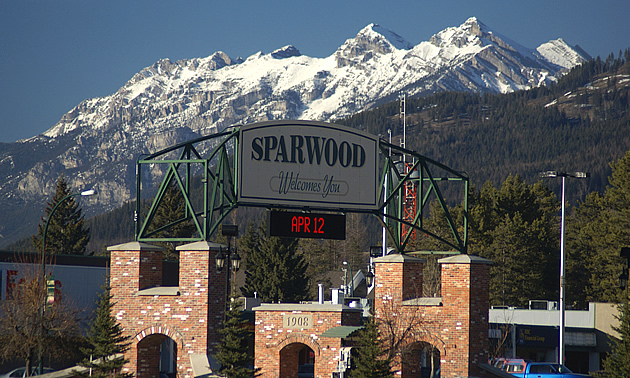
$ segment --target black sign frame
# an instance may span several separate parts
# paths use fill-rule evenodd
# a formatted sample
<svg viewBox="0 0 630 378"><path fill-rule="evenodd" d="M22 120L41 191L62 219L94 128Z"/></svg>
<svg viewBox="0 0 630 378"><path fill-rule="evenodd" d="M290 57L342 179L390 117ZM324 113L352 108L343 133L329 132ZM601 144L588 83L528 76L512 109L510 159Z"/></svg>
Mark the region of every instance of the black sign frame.
<svg viewBox="0 0 630 378"><path fill-rule="evenodd" d="M267 233L268 236L304 238L332 239L333 240L345 240L346 236L346 214L310 213L292 212L272 210L268 212Z"/></svg>

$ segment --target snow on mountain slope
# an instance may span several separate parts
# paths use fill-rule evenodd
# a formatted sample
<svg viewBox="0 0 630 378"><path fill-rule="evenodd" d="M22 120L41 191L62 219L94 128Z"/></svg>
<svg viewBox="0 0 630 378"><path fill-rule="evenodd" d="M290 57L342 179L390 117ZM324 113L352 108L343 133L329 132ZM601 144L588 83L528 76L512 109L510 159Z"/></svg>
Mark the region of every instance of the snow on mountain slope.
<svg viewBox="0 0 630 378"><path fill-rule="evenodd" d="M115 93L105 97L88 99L80 103L51 128L41 135L5 146L0 151L0 174L6 178L0 185L0 211L11 205L40 206L54 189L54 182L63 171L76 188L98 184L100 193L98 203L87 207L94 212L113 208L134 196L134 160L139 154L153 152L184 140L217 132L231 125L278 119L308 119L332 121L378 105L395 98L404 91L409 96L428 94L445 90L502 93L525 89L555 81L559 75L587 58L579 48L572 48L560 39L543 44L535 50L526 48L496 33L473 16L459 26L445 29L426 41L414 46L399 35L379 25L370 24L346 41L329 57L317 58L302 55L296 47L288 45L266 54L259 52L245 59L234 59L220 51L207 57L177 61L163 59L137 73Z"/></svg>
<svg viewBox="0 0 630 378"><path fill-rule="evenodd" d="M580 55L560 40L547 43L539 48L540 54L500 37L475 18L470 18L461 26L448 28L433 36L430 41L414 46L395 33L372 23L360 31L355 38L349 39L329 58L313 58L301 55L295 46L287 46L269 54L257 53L242 61L233 60L223 53L215 53L211 57L173 62L166 59L144 69L112 96L84 101L44 135L53 137L64 134L81 127L104 128L121 125L125 128L159 129L172 127L179 122L202 134L214 132L232 124L282 118L295 118L329 120L346 116L370 107L405 88L411 88L409 95L438 90L460 90L502 92L524 89L541 84L555 76L560 69L570 68L581 61Z"/></svg>
<svg viewBox="0 0 630 378"><path fill-rule="evenodd" d="M562 38L556 40L550 41L539 46L537 50L546 60L552 63L565 68L577 65L584 61L584 59L590 59L591 57L584 53L579 46L573 47L569 46Z"/></svg>

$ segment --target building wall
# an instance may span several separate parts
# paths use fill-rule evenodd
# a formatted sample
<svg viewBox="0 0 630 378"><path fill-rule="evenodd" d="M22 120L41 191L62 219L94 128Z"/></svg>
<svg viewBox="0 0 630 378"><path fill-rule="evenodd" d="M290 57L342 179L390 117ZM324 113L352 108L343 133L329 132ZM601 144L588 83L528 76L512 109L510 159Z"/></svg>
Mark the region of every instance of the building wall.
<svg viewBox="0 0 630 378"><path fill-rule="evenodd" d="M262 377L297 377L297 356L291 349L297 349L300 344L310 347L315 355L315 377L330 377L337 367L343 340L335 337L320 337L325 331L338 326L360 326L362 310L350 308L344 305L320 304L264 304L254 309L256 313L255 330L255 368L260 369L258 373ZM308 327L296 328L284 327L283 318L287 315L306 315L312 317L312 324Z"/></svg>
<svg viewBox="0 0 630 378"><path fill-rule="evenodd" d="M103 285L107 282L108 268L103 260L98 259L101 266L92 266L80 265L81 261L87 259L73 258L75 265L57 263L46 265L46 271L54 278L57 295L61 295L72 305L80 309L82 317L90 317L96 306L98 296L103 290ZM20 282L28 277L40 274L41 264L33 262L21 261L18 256L18 261L0 261L0 300L5 300L11 296L11 291L16 289ZM10 254L10 258L14 258L14 254Z"/></svg>

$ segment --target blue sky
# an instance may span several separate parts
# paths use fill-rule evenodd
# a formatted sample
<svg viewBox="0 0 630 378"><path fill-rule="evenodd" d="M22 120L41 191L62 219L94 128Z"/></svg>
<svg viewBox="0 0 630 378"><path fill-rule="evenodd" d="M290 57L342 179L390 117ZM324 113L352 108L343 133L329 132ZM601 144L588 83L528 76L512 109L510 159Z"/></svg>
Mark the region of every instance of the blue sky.
<svg viewBox="0 0 630 378"><path fill-rule="evenodd" d="M174 60L207 56L221 50L233 57L246 57L258 51L269 52L288 44L294 45L305 55L323 57L330 55L346 40L370 23L377 23L399 34L414 44L427 40L434 34L450 26L457 26L473 15L495 31L531 48L553 39L562 38L571 45L577 44L593 56L603 56L630 47L630 0L605 0L596 2L583 0L524 1L502 0L446 0L429 2L417 0L321 0L317 1L205 0L0 0L0 142L10 142L39 134L51 127L65 114L84 99L109 95L119 88L137 72L162 58Z"/></svg>

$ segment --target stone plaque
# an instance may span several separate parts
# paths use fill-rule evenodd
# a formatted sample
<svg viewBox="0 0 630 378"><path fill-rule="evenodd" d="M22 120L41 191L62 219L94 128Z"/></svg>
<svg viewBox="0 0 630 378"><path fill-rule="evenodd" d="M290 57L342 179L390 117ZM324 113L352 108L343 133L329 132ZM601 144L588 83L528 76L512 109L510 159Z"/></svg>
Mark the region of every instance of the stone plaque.
<svg viewBox="0 0 630 378"><path fill-rule="evenodd" d="M283 328L290 329L308 329L312 328L313 324L313 318L312 314L293 313L289 314L283 314Z"/></svg>

